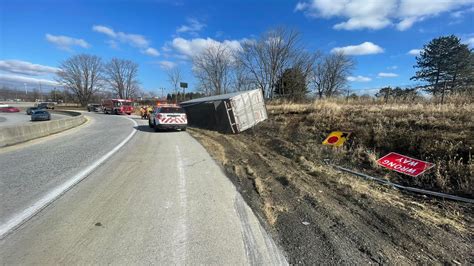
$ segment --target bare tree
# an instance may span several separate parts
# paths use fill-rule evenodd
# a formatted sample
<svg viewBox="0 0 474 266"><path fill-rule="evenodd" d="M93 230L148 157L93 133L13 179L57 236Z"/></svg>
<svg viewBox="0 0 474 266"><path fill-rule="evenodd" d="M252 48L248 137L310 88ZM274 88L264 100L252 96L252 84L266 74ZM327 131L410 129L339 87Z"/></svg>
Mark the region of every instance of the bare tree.
<svg viewBox="0 0 474 266"><path fill-rule="evenodd" d="M285 70L293 67L294 60L299 52L303 50L300 44L300 37L299 33L293 30L288 30L283 28L279 28L267 32L261 36L257 41L253 40L247 41L242 44L242 49L238 57L239 63L243 65L248 71L264 94L268 98L272 98L275 86L279 78Z"/></svg>
<svg viewBox="0 0 474 266"><path fill-rule="evenodd" d="M105 65L104 71L107 82L113 92L117 94L118 98L125 99L131 98L135 96L139 93L139 82L137 78L138 74L138 64L134 63L133 61L115 58L113 58L110 62Z"/></svg>
<svg viewBox="0 0 474 266"><path fill-rule="evenodd" d="M257 87L255 80L252 77L248 71L239 61L235 61L233 67L233 71L232 87L234 91L243 91L250 90Z"/></svg>
<svg viewBox="0 0 474 266"><path fill-rule="evenodd" d="M180 82L182 81L182 74L181 69L177 67L173 67L167 71L168 80L172 86L174 90L174 92L176 95L179 91Z"/></svg>
<svg viewBox="0 0 474 266"><path fill-rule="evenodd" d="M297 69L301 72L305 80L305 83L308 88L313 76L314 70L318 63L322 57L322 55L320 51L316 51L312 53L304 51L297 51L299 52L295 52L293 56L294 56L292 64L292 68Z"/></svg>
<svg viewBox="0 0 474 266"><path fill-rule="evenodd" d="M314 71L310 82L318 96L322 98L323 96L330 97L340 94L347 86L347 78L350 74L355 65L353 59L347 56L342 53L334 53L326 56L315 64Z"/></svg>
<svg viewBox="0 0 474 266"><path fill-rule="evenodd" d="M82 106L85 106L90 100L92 96L102 88L103 82L103 78L102 74L103 66L100 57L86 54L80 54L70 58L61 63L59 67L61 70L57 73L58 77L57 81L65 86L65 88L73 92Z"/></svg>
<svg viewBox="0 0 474 266"><path fill-rule="evenodd" d="M226 45L218 43L220 44L211 45L207 47L199 54L193 57L193 71L200 84L199 87L206 89L208 89L207 94L216 95L229 92L231 81L231 74L233 61L232 52Z"/></svg>

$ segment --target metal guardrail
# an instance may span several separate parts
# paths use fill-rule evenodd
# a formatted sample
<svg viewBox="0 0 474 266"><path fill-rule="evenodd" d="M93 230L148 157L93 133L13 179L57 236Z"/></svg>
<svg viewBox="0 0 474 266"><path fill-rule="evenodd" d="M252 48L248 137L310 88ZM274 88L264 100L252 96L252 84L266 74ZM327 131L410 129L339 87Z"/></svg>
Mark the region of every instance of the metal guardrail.
<svg viewBox="0 0 474 266"><path fill-rule="evenodd" d="M469 203L474 203L474 199L466 198L448 194L432 191L411 187L405 186L398 184L382 179L370 176L366 174L360 173L340 166L329 164L336 169L353 174L354 175L386 185L400 189L416 193L449 199Z"/></svg>

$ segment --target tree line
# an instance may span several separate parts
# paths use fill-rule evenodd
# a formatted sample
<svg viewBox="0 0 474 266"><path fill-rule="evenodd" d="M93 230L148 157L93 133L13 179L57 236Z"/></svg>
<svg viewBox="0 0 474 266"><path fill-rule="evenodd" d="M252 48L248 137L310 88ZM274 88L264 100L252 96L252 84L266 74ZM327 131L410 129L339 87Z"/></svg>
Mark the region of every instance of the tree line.
<svg viewBox="0 0 474 266"><path fill-rule="evenodd" d="M310 93L319 98L337 96L343 94L347 97L352 95L348 83L348 78L355 67L354 59L342 53L333 53L325 54L319 50L310 51L302 40L300 32L285 28L278 28L267 31L257 38L241 41L238 49L225 43L216 42L206 47L199 53L192 57L192 70L197 83L195 90L198 94L190 94L180 88L182 74L178 66L167 71L169 82L173 90L169 98L175 101L185 100L198 96L207 96L259 88L267 99L282 98L293 100L304 100ZM425 84L416 88L382 87L375 96L387 102L392 99L412 100L419 96L418 91L421 89L443 100L446 94L463 93L471 97L473 96L474 73L474 52L455 35L435 38L425 45L416 59L416 74L410 79L421 81ZM139 87L138 74L138 64L130 60L114 58L106 62L96 55L79 54L60 63L56 80L68 90L62 94L55 91L51 98L66 98L71 94L82 105L97 100L97 96L125 98L132 98L146 95ZM153 92L148 93L153 96Z"/></svg>
<svg viewBox="0 0 474 266"><path fill-rule="evenodd" d="M344 93L347 98L350 94L348 78L355 67L354 59L342 53L335 53L325 54L320 51L309 51L302 41L300 33L296 31L284 28L277 28L266 32L256 39L242 41L239 48L232 48L226 43L213 43L192 58L193 72L198 84L198 90L206 95L213 95L257 88L261 89L265 97L270 99L282 97L291 100L301 100L306 98L311 91L318 98L338 96ZM474 60L473 51L456 36L452 35L435 38L425 45L416 59L416 73L410 80L421 80L425 84L416 88L384 87L375 95L387 101L391 99L400 99L405 100L414 99L419 96L419 88L435 96L441 96L441 102L446 93L465 93L472 98L474 75Z"/></svg>
<svg viewBox="0 0 474 266"><path fill-rule="evenodd" d="M302 41L301 34L294 30L283 28L277 28L266 32L256 39L242 41L238 49L234 49L223 43L217 43L210 45L192 58L193 72L198 84L198 90L206 95L214 95L257 88L261 89L265 97L270 99L281 97L297 100L304 98L310 90L316 91L319 97L330 97L340 94L347 86L347 79L356 64L352 58L341 53L325 54L319 51L309 51Z"/></svg>
<svg viewBox="0 0 474 266"><path fill-rule="evenodd" d="M125 99L135 97L140 93L138 77L138 64L132 61L118 58L113 58L105 64L100 57L93 55L81 54L73 56L66 60L60 63L59 67L60 71L57 74L57 81L70 91L75 95L80 104L84 106L91 101L98 92L106 90L110 91L116 97Z"/></svg>

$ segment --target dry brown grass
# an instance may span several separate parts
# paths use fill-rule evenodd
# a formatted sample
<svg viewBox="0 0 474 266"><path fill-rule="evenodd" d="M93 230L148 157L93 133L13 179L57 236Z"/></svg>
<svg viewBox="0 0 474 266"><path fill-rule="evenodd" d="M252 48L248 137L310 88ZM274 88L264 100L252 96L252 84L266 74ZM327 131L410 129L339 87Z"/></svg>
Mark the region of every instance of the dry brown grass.
<svg viewBox="0 0 474 266"><path fill-rule="evenodd" d="M273 121L271 126L278 129L278 134L282 139L304 146L311 145L310 152L314 155L312 159L330 158L334 163L349 164L374 171L398 182L410 185L456 194L472 196L473 177L474 171L472 152L474 125L473 121L474 113L474 104L448 104L442 105L430 103L413 103L385 104L378 102L350 102L326 100L307 104L295 103L270 103L267 108ZM387 172L376 165L376 159L391 151L396 152L435 163L435 167L426 174L416 178L407 177L393 172ZM343 130L352 132L351 141L342 149L329 149L319 145L326 135L333 130Z"/></svg>
<svg viewBox="0 0 474 266"><path fill-rule="evenodd" d="M302 104L284 103L267 105L270 118L252 129L237 135L229 135L207 130L190 128L189 132L201 142L224 169L251 207L260 214L284 241L285 248L298 259L321 249L308 243L321 243L325 247L347 243L362 252L374 250L389 261L397 261L402 255L413 262L426 263L418 254L428 254L434 261L448 261L452 258L462 262L471 257L470 246L466 239L472 238L472 205L437 199L404 192L339 171L328 165L327 161L400 183L443 191L464 194L472 184L469 180L472 169L472 158L469 152L466 161L455 161L448 158L463 155L463 148L473 146L469 134L472 129L472 106L468 105L441 107L427 103L390 105L361 102L324 101L319 103ZM418 158L433 161L438 160L437 169L431 169L423 178L415 179L378 167L375 160L388 151L394 151ZM320 145L328 132L339 129L349 130L355 134L344 148L336 149ZM424 137L411 141L412 135L420 134ZM462 180L465 189L451 180ZM453 136L459 139L455 146L450 140ZM323 236L332 237L327 242ZM451 243L458 243L454 248Z"/></svg>

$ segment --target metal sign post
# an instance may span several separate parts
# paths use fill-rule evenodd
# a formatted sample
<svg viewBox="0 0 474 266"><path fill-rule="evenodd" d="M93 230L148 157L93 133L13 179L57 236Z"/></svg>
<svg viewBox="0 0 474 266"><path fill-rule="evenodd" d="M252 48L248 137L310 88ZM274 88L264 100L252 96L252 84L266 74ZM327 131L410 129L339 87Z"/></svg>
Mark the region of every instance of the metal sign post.
<svg viewBox="0 0 474 266"><path fill-rule="evenodd" d="M188 88L188 83L184 82L180 82L180 86L183 90L182 100L185 101L185 89Z"/></svg>

